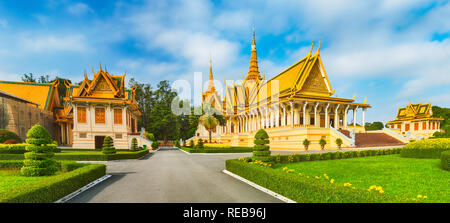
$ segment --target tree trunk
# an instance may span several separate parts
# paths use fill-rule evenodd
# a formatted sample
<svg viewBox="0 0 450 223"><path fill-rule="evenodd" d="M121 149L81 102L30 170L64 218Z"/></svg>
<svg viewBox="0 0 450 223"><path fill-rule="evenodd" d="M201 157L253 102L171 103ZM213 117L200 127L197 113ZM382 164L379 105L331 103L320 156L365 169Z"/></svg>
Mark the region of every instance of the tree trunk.
<svg viewBox="0 0 450 223"><path fill-rule="evenodd" d="M212 135L211 137L212 133L211 132L213 131L209 131L209 143L211 143L211 141Z"/></svg>

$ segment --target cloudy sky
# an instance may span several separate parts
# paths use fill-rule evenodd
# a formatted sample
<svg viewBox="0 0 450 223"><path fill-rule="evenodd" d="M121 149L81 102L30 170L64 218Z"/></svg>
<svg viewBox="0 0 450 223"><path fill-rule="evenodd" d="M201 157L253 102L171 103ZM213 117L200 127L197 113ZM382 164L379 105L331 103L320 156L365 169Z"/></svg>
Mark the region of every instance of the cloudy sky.
<svg viewBox="0 0 450 223"><path fill-rule="evenodd" d="M156 86L159 81L166 80L173 82L179 79L193 81L194 72L203 72L204 79L208 78L210 56L212 57L214 77L221 81L228 79L236 80L248 71L253 23L256 28L256 39L260 71L269 79L308 54L312 40L317 48L318 40L322 42L321 55L331 83L338 97L351 98L356 92L356 100L362 102L366 96L373 107L366 115L366 121L387 121L394 118L397 108L409 102L431 102L435 105L450 107L450 1L414 0L349 0L311 1L289 0L265 1L260 0L250 1L243 0L209 1L205 0L153 1L134 0L130 1L97 0L92 1L46 0L23 1L0 1L0 80L20 80L21 74L26 73L56 75L78 81L82 79L84 71L98 70L99 64L106 65L113 74L123 74L126 70L128 78L133 77Z"/></svg>

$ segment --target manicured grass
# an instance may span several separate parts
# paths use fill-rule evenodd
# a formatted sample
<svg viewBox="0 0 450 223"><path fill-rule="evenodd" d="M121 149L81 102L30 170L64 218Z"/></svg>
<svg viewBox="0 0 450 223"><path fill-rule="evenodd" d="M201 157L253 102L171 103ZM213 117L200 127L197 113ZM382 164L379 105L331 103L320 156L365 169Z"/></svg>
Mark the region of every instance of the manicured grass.
<svg viewBox="0 0 450 223"><path fill-rule="evenodd" d="M149 149L136 151L124 150L117 150L117 153L112 155L107 155L103 154L100 150L76 150L62 149L60 153L55 153L55 160L68 160L91 161L106 161L110 160L131 159L137 159L142 157L149 153ZM24 154L0 154L0 160L20 160L24 159Z"/></svg>
<svg viewBox="0 0 450 223"><path fill-rule="evenodd" d="M202 149L193 148L185 147L181 147L181 149L187 152L192 153L248 153L253 151L253 147L238 147L224 148L220 148L206 147Z"/></svg>
<svg viewBox="0 0 450 223"><path fill-rule="evenodd" d="M312 178L318 176L325 181L324 173L328 175L330 179L334 179L336 184L351 183L354 187L366 189L373 185L381 186L386 194L410 198L415 198L419 195L426 195L428 199L421 199L420 202L450 202L450 172L443 170L439 159L428 159L404 158L397 154L392 155L363 157L348 159L331 160L307 162L300 162L288 164L278 164L273 167L281 172L284 167L294 169L296 174L301 173Z"/></svg>
<svg viewBox="0 0 450 223"><path fill-rule="evenodd" d="M106 174L106 166L101 164L79 164L72 162L62 162L60 171L51 176L27 177L21 175L18 167L21 161L7 161L1 166L16 166L16 168L4 168L0 169L0 203L8 202L17 203L32 203L53 202L91 182Z"/></svg>

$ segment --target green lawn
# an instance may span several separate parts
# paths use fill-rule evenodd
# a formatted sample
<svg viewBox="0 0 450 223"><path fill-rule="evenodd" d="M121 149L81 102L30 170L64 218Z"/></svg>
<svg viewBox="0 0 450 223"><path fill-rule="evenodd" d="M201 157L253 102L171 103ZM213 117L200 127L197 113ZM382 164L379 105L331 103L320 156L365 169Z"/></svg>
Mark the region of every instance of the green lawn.
<svg viewBox="0 0 450 223"><path fill-rule="evenodd" d="M33 183L33 182L41 180L44 177L27 177L23 176L20 174L20 170L16 169L10 169L4 170L6 169L0 169L0 195L4 194L10 190L15 188L21 185Z"/></svg>
<svg viewBox="0 0 450 223"><path fill-rule="evenodd" d="M373 185L381 186L386 194L401 196L405 196L409 198L415 198L419 195L424 195L428 198L420 201L429 202L450 202L450 172L446 171L441 168L439 159L429 159L403 158L398 154L389 155L365 157L345 159L307 162L300 162L289 164L278 164L274 167L281 170L285 167L291 169L295 169L296 174L301 173L313 178L317 175L321 179L326 180L323 174L327 174L328 177L335 180L335 184L351 183L354 187L366 189Z"/></svg>

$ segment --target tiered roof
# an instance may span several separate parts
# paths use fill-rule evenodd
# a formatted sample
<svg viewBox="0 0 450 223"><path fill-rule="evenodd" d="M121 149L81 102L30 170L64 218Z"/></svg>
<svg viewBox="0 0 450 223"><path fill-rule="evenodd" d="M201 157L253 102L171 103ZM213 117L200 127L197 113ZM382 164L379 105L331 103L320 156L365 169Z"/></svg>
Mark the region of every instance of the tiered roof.
<svg viewBox="0 0 450 223"><path fill-rule="evenodd" d="M429 120L443 120L442 118L432 117L433 115L432 109L431 102L427 104L424 104L420 103L414 104L409 103L406 107L403 107L399 108L396 116L396 120L388 122L392 124L395 123L406 121L410 121Z"/></svg>

